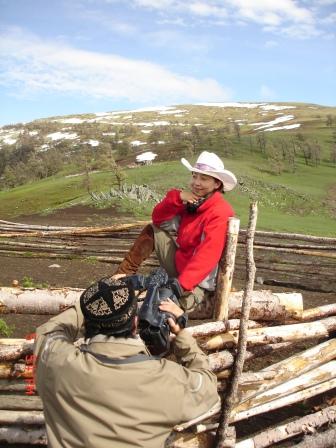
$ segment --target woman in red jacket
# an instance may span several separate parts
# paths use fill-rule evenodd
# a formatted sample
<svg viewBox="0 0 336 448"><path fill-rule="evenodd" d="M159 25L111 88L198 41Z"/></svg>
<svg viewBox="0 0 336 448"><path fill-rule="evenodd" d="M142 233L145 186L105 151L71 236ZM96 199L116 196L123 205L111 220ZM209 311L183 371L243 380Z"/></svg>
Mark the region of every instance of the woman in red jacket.
<svg viewBox="0 0 336 448"><path fill-rule="evenodd" d="M136 272L141 262L149 256L154 248L161 266L167 270L169 276L177 278L184 293L180 300L181 305L187 313L193 310L204 300L207 293L214 290L218 263L225 245L228 219L234 215L234 211L228 202L224 200L222 193L233 189L238 181L232 172L224 169L224 164L216 154L205 151L200 154L194 167L185 159L180 160L192 174L189 191L175 189L168 191L164 199L153 208L152 217L153 224L146 226L117 270L116 274L132 274Z"/></svg>

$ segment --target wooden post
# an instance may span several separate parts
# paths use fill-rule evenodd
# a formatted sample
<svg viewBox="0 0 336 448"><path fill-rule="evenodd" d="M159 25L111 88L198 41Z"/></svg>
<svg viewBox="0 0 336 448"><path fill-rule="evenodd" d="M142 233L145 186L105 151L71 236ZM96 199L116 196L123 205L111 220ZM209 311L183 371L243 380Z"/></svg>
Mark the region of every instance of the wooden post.
<svg viewBox="0 0 336 448"><path fill-rule="evenodd" d="M251 292L253 289L256 269L253 257L253 244L257 218L257 201L250 204L249 222L246 237L246 267L247 275L242 307L239 336L237 354L233 367L227 395L223 401L219 425L216 434L214 448L225 448L227 445L226 441L231 413L237 400L238 387L240 378L243 368L245 358L247 342L247 335L248 323L252 299Z"/></svg>
<svg viewBox="0 0 336 448"><path fill-rule="evenodd" d="M228 298L231 288L232 280L234 269L236 252L238 237L240 220L233 217L229 219L226 244L224 252L219 264L219 268L217 278L217 286L215 296L214 316L213 316L214 320L227 322L228 318Z"/></svg>

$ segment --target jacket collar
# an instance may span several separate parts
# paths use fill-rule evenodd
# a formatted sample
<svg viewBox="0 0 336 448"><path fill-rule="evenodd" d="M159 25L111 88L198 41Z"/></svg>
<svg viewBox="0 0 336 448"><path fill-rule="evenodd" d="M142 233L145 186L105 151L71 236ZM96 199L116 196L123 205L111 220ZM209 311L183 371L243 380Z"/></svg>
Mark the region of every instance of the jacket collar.
<svg viewBox="0 0 336 448"><path fill-rule="evenodd" d="M203 203L202 203L200 207L198 208L197 213L202 212L214 206L222 196L222 195L220 192L216 191Z"/></svg>
<svg viewBox="0 0 336 448"><path fill-rule="evenodd" d="M116 358L122 358L134 355L141 353L149 354L149 352L145 345L138 335L136 338L116 338L112 336L109 337L101 334L99 334L90 339L86 340L86 342L92 352L93 352Z"/></svg>

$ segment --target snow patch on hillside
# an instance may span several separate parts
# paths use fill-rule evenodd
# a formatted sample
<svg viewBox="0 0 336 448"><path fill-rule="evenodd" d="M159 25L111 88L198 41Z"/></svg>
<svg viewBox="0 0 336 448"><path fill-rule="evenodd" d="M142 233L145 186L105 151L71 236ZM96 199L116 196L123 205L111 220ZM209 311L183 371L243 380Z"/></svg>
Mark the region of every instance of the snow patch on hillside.
<svg viewBox="0 0 336 448"><path fill-rule="evenodd" d="M67 139L74 139L78 138L78 134L76 133L69 133L63 132L65 133L60 132L56 132L54 133L48 134L47 137L48 138L54 141L56 140Z"/></svg>
<svg viewBox="0 0 336 448"><path fill-rule="evenodd" d="M297 128L301 126L301 124L292 124L290 125L280 126L272 128L268 128L264 130L266 131L273 131L287 129L293 129Z"/></svg>
<svg viewBox="0 0 336 448"><path fill-rule="evenodd" d="M251 126L259 126L258 128L254 129L255 131L260 130L267 129L265 128L270 128L279 123L285 122L291 120L295 118L294 115L285 115L278 117L271 121L267 122L263 122L251 123Z"/></svg>
<svg viewBox="0 0 336 448"><path fill-rule="evenodd" d="M144 145L147 143L143 142L142 142L138 140L135 140L130 142L131 146L137 147L138 146Z"/></svg>

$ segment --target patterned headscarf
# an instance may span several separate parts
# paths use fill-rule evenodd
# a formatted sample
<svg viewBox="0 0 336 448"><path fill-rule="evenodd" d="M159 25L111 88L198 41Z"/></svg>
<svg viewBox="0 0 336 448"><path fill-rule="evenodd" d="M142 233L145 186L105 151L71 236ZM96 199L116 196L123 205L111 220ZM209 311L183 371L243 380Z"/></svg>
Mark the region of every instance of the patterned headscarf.
<svg viewBox="0 0 336 448"><path fill-rule="evenodd" d="M84 291L80 298L81 309L84 314L87 337L92 337L92 334L96 334L100 332L104 334L117 334L131 329L132 322L137 310L137 301L134 292L128 288L127 283L123 278L116 280L106 277L93 284Z"/></svg>

